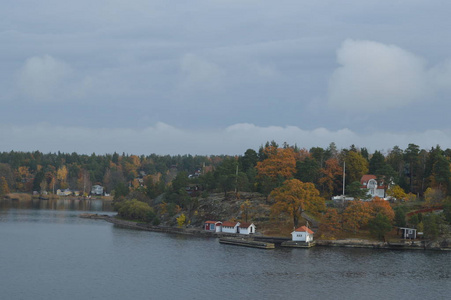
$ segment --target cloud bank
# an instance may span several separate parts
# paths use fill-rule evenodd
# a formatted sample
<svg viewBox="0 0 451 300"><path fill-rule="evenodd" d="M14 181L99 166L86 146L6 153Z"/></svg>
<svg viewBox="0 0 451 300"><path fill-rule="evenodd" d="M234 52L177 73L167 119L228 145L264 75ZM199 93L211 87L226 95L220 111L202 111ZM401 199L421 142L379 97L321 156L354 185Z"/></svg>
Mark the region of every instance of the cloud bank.
<svg viewBox="0 0 451 300"><path fill-rule="evenodd" d="M351 111L379 112L394 108L407 106L419 101L432 101L434 97L445 89L449 89L451 82L451 65L449 61L437 65L431 68L427 68L427 64L424 59L396 46L369 41L345 40L337 52L337 61L340 66L333 72L329 84L328 102L331 107Z"/></svg>
<svg viewBox="0 0 451 300"><path fill-rule="evenodd" d="M439 144L443 148L451 148L451 131L427 130L420 132L395 133L391 132L378 132L362 135L356 133L348 129L333 131L322 128L311 130L306 130L293 126L280 127L276 126L262 127L246 123L237 124L221 129L199 130L194 131L179 128L163 123L159 123L142 129L120 128L104 128L94 129L82 127L71 127L53 126L44 122L33 126L0 126L0 151L33 151L38 150L44 152L73 152L90 154L94 152L98 154L117 152L142 155L154 153L164 155L191 154L195 155L226 154L243 154L247 149L251 148L256 150L267 141L274 140L280 144L286 142L291 145L297 144L300 148L327 147L332 141L340 148L346 148L353 144L359 147L365 147L371 151L380 150L384 151L392 148L396 145L405 149L409 143L417 144L422 148L428 149Z"/></svg>

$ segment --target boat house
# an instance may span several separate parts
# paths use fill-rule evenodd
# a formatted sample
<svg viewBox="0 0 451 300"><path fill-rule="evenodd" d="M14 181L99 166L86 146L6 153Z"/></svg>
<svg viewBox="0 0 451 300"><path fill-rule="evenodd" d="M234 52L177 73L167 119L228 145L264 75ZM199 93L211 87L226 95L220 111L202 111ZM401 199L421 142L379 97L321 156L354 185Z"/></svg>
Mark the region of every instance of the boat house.
<svg viewBox="0 0 451 300"><path fill-rule="evenodd" d="M239 233L239 228L240 222L234 222L226 221L222 223L222 232L227 233Z"/></svg>
<svg viewBox="0 0 451 300"><path fill-rule="evenodd" d="M307 227L305 226L301 226L293 231L291 234L292 234L292 241L312 242L313 240L313 236L314 232Z"/></svg>
<svg viewBox="0 0 451 300"><path fill-rule="evenodd" d="M244 234L254 234L256 230L256 226L252 223L240 223L239 228L239 232L237 233Z"/></svg>

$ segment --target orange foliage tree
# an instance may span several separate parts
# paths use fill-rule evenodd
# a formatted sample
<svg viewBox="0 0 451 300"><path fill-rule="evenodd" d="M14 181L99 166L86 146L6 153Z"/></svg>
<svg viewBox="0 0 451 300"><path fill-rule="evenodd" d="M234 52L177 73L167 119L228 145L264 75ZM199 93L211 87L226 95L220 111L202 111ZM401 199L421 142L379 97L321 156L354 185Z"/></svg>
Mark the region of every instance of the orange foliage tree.
<svg viewBox="0 0 451 300"><path fill-rule="evenodd" d="M346 228L351 229L356 232L361 228L367 225L369 221L373 216L372 209L370 203L364 201L357 200L353 201L349 201L349 202L342 215L343 217L343 222Z"/></svg>
<svg viewBox="0 0 451 300"><path fill-rule="evenodd" d="M382 199L378 197L376 197L370 202L369 202L372 209L373 218L374 217L376 217L379 213L383 215L387 216L390 221L393 221L395 216L394 210L392 208L389 202Z"/></svg>
<svg viewBox="0 0 451 300"><path fill-rule="evenodd" d="M268 146L263 150L267 158L262 161L257 163L256 167L257 171L257 177L263 190L263 192L268 193L275 187L280 186L282 182L288 179L292 178L296 170L296 163L294 151L292 148L277 148L273 146Z"/></svg>
<svg viewBox="0 0 451 300"><path fill-rule="evenodd" d="M325 199L319 196L319 192L315 187L313 183L305 183L295 179L291 179L284 182L282 186L273 190L270 195L275 201L275 202L271 208L271 212L273 216L289 215L292 218L294 227L299 226L299 220L303 211L306 211L315 215L317 215L325 209Z"/></svg>
<svg viewBox="0 0 451 300"><path fill-rule="evenodd" d="M336 158L330 158L325 163L325 167L320 170L322 177L318 180L323 195L328 198L330 198L335 190L342 190L343 169Z"/></svg>
<svg viewBox="0 0 451 300"><path fill-rule="evenodd" d="M325 213L322 217L320 223L319 229L320 231L324 236L333 237L335 233L339 231L341 228L341 216L337 211L337 210L332 208L328 208Z"/></svg>

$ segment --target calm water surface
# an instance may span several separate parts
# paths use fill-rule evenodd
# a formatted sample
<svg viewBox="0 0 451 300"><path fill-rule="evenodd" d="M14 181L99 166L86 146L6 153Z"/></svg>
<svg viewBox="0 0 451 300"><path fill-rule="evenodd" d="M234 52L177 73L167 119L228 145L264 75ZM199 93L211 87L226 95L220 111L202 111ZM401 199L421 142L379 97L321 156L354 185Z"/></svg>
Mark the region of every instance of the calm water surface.
<svg viewBox="0 0 451 300"><path fill-rule="evenodd" d="M303 299L307 298L324 299L449 299L451 291L451 252L397 251L358 249L328 248L263 250L219 244L217 239L197 238L124 229L103 221L82 219L77 216L86 211L100 211L110 214L108 206L102 203L77 205L68 203L53 206L48 204L30 205L0 201L0 299L239 299Z"/></svg>

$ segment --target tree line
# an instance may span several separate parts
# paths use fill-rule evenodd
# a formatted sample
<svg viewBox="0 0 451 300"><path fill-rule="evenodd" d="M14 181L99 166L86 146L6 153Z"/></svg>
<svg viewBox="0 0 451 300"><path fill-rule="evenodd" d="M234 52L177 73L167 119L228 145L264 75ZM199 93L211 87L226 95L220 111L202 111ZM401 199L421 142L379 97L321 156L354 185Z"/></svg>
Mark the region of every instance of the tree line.
<svg viewBox="0 0 451 300"><path fill-rule="evenodd" d="M365 174L372 174L395 186L400 190L423 198L429 189L440 190L443 195L451 194L450 177L451 149L442 150L438 145L428 150L422 149L417 145L411 144L404 150L396 146L384 153L377 150L370 154L366 148L358 148L352 145L339 151L333 142L327 148L313 147L308 150L286 144L280 146L273 141L261 146L258 150L249 149L241 156L195 156L189 155L165 156L153 154L140 156L114 153L105 155L68 153L14 152L0 152L0 178L4 178L2 185L10 191L27 192L70 188L87 192L93 184L100 184L110 193L125 186L132 189L147 187L149 196L154 196L172 182L180 172L186 172L174 183L179 185L198 184L203 190L228 192L237 191L259 192L268 195L286 180L293 178L314 184L321 196L327 199L334 195L340 195L343 191L343 165L346 164L346 192L358 194L360 178ZM191 174L197 174L191 179L187 177Z"/></svg>

